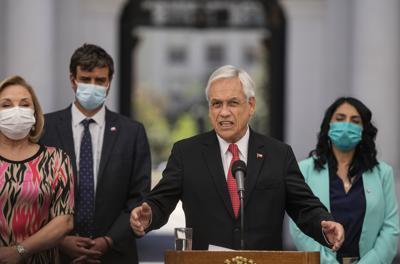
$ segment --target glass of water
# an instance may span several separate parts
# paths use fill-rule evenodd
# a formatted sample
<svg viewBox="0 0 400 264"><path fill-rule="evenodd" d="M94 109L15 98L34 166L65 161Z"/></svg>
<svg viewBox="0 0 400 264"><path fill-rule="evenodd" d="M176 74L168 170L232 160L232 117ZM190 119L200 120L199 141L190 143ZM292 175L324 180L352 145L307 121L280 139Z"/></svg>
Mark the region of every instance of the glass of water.
<svg viewBox="0 0 400 264"><path fill-rule="evenodd" d="M179 251L183 251L192 250L192 228L185 228L181 227L179 228L175 228L174 232L175 234L175 250Z"/></svg>

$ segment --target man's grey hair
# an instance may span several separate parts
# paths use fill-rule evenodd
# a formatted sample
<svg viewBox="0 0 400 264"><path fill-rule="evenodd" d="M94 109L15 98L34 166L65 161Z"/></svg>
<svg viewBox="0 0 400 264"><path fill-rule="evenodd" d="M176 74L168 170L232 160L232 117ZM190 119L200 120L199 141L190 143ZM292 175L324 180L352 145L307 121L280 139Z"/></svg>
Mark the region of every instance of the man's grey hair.
<svg viewBox="0 0 400 264"><path fill-rule="evenodd" d="M209 90L212 83L216 80L226 78L238 77L242 85L244 93L248 102L249 98L255 97L255 86L254 82L248 73L242 69L236 67L231 65L226 65L219 68L212 73L208 81L205 91L207 102L209 99Z"/></svg>

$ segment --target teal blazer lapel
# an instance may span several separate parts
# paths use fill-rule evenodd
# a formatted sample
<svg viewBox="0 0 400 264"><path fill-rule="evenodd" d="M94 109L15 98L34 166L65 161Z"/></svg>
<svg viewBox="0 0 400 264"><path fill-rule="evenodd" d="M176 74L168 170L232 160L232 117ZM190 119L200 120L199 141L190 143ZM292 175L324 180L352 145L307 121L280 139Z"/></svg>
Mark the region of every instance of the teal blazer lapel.
<svg viewBox="0 0 400 264"><path fill-rule="evenodd" d="M315 196L319 197L320 201L327 207L328 211L330 211L330 193L329 188L330 184L329 179L329 171L328 169L324 169L319 172L320 175L316 175L313 179L312 184L313 185L311 189L313 190Z"/></svg>
<svg viewBox="0 0 400 264"><path fill-rule="evenodd" d="M374 230L381 225L381 219L374 214L378 213L376 208L384 208L385 206L380 198L382 197L381 191L382 189L382 184L375 167L374 172L368 171L364 172L362 176L364 188L364 192L366 201L366 208L362 230L359 244L360 254L366 254L368 248L367 244L369 238L374 237ZM386 211L381 209L383 215Z"/></svg>
<svg viewBox="0 0 400 264"><path fill-rule="evenodd" d="M324 204L330 212L330 204L329 185L330 187L329 178L329 171L326 164L321 171L314 170L314 162L312 158L309 158L299 163L300 169L305 178L305 180L310 187L315 196L319 197L320 201Z"/></svg>

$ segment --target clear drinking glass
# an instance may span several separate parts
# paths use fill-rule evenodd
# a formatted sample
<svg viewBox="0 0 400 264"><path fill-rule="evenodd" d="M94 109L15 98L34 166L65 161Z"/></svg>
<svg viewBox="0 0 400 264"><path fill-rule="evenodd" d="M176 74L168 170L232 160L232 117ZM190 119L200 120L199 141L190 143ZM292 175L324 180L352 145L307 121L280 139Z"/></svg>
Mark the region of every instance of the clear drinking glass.
<svg viewBox="0 0 400 264"><path fill-rule="evenodd" d="M183 251L192 250L192 228L187 228L182 227L178 228L175 228L174 232L175 234L175 250L179 251Z"/></svg>

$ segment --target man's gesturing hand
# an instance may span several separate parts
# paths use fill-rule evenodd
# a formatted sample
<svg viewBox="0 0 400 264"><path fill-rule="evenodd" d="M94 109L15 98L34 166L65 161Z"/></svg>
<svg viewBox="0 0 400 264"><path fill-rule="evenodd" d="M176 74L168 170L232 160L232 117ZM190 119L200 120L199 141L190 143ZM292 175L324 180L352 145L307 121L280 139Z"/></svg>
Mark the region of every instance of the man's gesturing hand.
<svg viewBox="0 0 400 264"><path fill-rule="evenodd" d="M330 221L321 221L321 227L326 239L327 239L328 243L332 245L332 250L335 251L339 250L339 249L343 243L345 235L344 230L342 225L336 222Z"/></svg>
<svg viewBox="0 0 400 264"><path fill-rule="evenodd" d="M145 201L142 205L135 208L131 211L130 219L130 223L131 227L135 234L139 236L143 236L145 234L145 230L150 224L152 217L152 213L151 208Z"/></svg>

